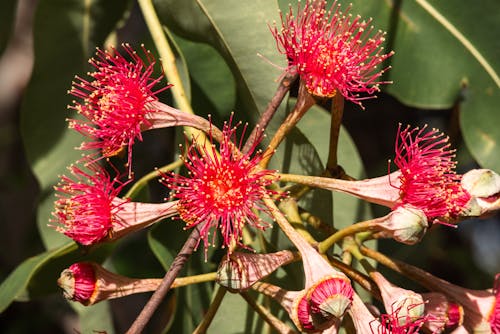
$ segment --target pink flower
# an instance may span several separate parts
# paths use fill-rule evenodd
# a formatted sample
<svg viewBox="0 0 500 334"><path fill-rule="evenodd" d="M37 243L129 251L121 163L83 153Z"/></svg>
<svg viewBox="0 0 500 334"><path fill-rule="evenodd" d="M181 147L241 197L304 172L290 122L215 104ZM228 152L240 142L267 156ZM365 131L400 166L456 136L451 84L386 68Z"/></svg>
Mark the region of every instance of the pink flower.
<svg viewBox="0 0 500 334"><path fill-rule="evenodd" d="M282 229L298 250L302 258L305 280L304 289L297 291L286 291L278 287L263 283L254 283L253 288L275 299L286 309L294 323L301 331L310 332L316 332L327 329L329 333L336 333L342 318L351 305L354 293L350 280L345 274L337 270L321 255L291 226L278 208L274 204L270 206L271 212ZM295 201L289 201L287 205L296 205Z"/></svg>
<svg viewBox="0 0 500 334"><path fill-rule="evenodd" d="M423 297L414 291L398 287L389 282L383 275L376 271L370 272L370 276L379 288L385 309L388 314L386 315L387 319L382 319L381 323L384 324L388 319L396 321L390 325L395 328L399 319L399 325L403 327L418 320L423 318L425 309Z"/></svg>
<svg viewBox="0 0 500 334"><path fill-rule="evenodd" d="M367 21L361 21L360 15L354 18L348 13L350 7L343 13L335 1L327 12L325 8L326 1L307 0L303 9L299 4L296 15L290 10L286 17L281 16L282 26L280 30L275 26L271 30L277 42L279 51L287 56L289 71L296 71L305 83L310 93L324 97L333 97L338 90L347 99L362 106L360 101L369 98L379 90L379 85L389 83L377 81L384 71L377 71L376 67L394 53L383 54L384 33L379 31L370 37L373 30L371 19ZM368 96L360 95L365 92Z"/></svg>
<svg viewBox="0 0 500 334"><path fill-rule="evenodd" d="M440 333L446 330L452 329L462 325L463 321L464 311L462 306L456 303L451 302L444 294L436 292L422 293L422 295L425 301L425 312L427 316L427 319L423 327L427 332L434 333Z"/></svg>
<svg viewBox="0 0 500 334"><path fill-rule="evenodd" d="M454 150L450 149L449 139L436 129L428 130L426 126L420 129L407 127L402 130L400 125L395 146L395 163L399 169L391 174L376 178L354 181L320 177L284 174L280 174L280 180L295 182L310 186L347 193L356 196L369 202L385 206L395 210L402 206L407 209L412 208L423 211L429 223L437 222L446 223L458 222L463 217L471 214L471 196L461 183L462 175L457 175L455 171ZM484 204L480 204L484 207L479 212L488 212L495 209L495 205L488 207Z"/></svg>
<svg viewBox="0 0 500 334"><path fill-rule="evenodd" d="M456 165L454 151L450 149L449 139L436 129L427 131L427 127L411 129L407 127L402 130L400 125L395 147L396 156L394 161L400 170L399 183L398 187L401 201L396 206L409 204L423 211L430 221L437 219L456 220L464 210L471 197L467 191L463 189L460 182L461 176L456 174L454 170Z"/></svg>
<svg viewBox="0 0 500 334"><path fill-rule="evenodd" d="M236 127L232 127L231 119L223 128L219 151L217 151L210 132L210 143L197 143L195 138L186 153L185 165L189 172L189 177L177 175L164 175L163 183L174 191L173 196L179 199L178 209L180 214L180 218L186 222L188 228L202 224L200 232L206 250L210 244L209 235L214 230L220 229L224 248L235 243L241 245L242 230L246 224L262 230L269 226L254 211L269 212L262 202L264 196L274 194L271 190L265 188L275 180L273 171L259 169L258 164L262 158L260 151L251 156L259 142L258 139L252 149L247 153L243 154L239 152L236 137ZM212 244L214 243L216 233L213 233Z"/></svg>
<svg viewBox="0 0 500 334"><path fill-rule="evenodd" d="M83 245L89 245L97 243L101 241L107 237L113 226L113 217L121 208L120 204L113 201L121 191L125 184L120 181L116 178L111 179L110 175L100 166L95 163L87 165L88 172L84 171L75 165L68 167L74 179L65 176L61 176L59 184L55 187L57 200L55 203L55 210L53 214L58 225L56 229L77 242Z"/></svg>
<svg viewBox="0 0 500 334"><path fill-rule="evenodd" d="M70 119L69 126L86 136L90 137L91 141L82 144L80 149L100 149L105 157L113 156L120 152L125 145L129 147L129 164L131 160L131 148L136 139L142 140L141 129L149 125L146 115L158 111L152 103L158 100L156 94L170 87L168 85L155 90L155 86L159 83L163 76L153 79L155 60L151 53L143 48L145 56L145 61L127 44L121 46L131 60L128 60L115 49L110 52L97 49L96 56L88 62L97 70L88 74L91 79L87 80L77 76L70 93L80 99L81 102L74 101L70 108L75 110L86 118L86 120Z"/></svg>
<svg viewBox="0 0 500 334"><path fill-rule="evenodd" d="M82 245L90 245L105 241L117 239L127 234L150 225L160 220L177 214L176 202L155 204L151 203L139 203L121 199L117 196L126 184L120 181L118 177L112 178L106 170L96 163L88 163L85 171L75 165L70 167L73 178L62 176L59 184L55 187L57 200L55 204L55 209L53 213L56 230L64 234Z"/></svg>

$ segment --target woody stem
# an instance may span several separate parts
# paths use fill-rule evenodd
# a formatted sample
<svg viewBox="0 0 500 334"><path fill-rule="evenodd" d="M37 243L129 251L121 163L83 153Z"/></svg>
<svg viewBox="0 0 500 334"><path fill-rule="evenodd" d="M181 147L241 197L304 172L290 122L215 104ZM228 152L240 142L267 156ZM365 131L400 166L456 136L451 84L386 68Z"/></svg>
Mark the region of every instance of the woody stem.
<svg viewBox="0 0 500 334"><path fill-rule="evenodd" d="M296 74L292 74L287 72L284 76L279 85L274 95L264 111L260 117L255 127L252 131L247 140L242 150L243 153L247 153L252 147L255 143L255 140L260 137L259 132L265 130L286 95L290 89L291 84L297 79L298 75Z"/></svg>
<svg viewBox="0 0 500 334"><path fill-rule="evenodd" d="M338 143L343 114L344 106L344 99L342 95L337 91L332 101L331 116L330 139L329 150L329 154L326 167L327 170L331 176L337 178L339 177L338 162L337 151L338 153Z"/></svg>
<svg viewBox="0 0 500 334"><path fill-rule="evenodd" d="M200 232L201 226L197 225L193 230L177 255L174 259L170 267L166 273L159 287L153 294L145 306L126 333L127 334L135 334L142 333L146 325L159 305L166 295L175 279L194 250L200 237Z"/></svg>

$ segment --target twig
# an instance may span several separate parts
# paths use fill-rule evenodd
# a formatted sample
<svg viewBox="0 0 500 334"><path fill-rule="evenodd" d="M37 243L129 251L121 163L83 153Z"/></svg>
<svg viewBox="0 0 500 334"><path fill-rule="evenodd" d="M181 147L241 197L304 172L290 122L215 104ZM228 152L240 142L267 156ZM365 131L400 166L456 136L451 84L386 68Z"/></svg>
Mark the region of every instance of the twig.
<svg viewBox="0 0 500 334"><path fill-rule="evenodd" d="M171 286L175 279L194 250L200 237L200 225L197 225L191 233L182 248L173 261L170 267L164 277L162 282L158 288L154 293L139 315L126 333L129 334L137 334L143 332L144 328L163 299L170 289Z"/></svg>
<svg viewBox="0 0 500 334"><path fill-rule="evenodd" d="M259 132L265 130L286 95L290 89L291 84L295 81L298 75L287 72L284 76L279 85L274 95L259 119L257 124L252 131L247 140L242 150L243 153L247 153L251 149L255 142L260 136Z"/></svg>

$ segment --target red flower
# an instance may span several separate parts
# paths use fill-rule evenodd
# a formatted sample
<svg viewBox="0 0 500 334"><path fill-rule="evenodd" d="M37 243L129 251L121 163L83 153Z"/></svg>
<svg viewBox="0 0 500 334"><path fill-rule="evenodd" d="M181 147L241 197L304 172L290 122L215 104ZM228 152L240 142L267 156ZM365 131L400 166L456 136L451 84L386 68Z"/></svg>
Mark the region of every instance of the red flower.
<svg viewBox="0 0 500 334"><path fill-rule="evenodd" d="M379 31L370 37L373 29L370 25L372 20L362 21L358 15L354 19L348 14L349 6L343 14L340 10L340 4L333 3L328 12L325 8L326 1L307 0L305 6L301 9L300 2L295 17L291 9L285 18L281 15L282 27L280 31L277 27L271 29L273 34L277 41L279 51L287 55L290 71L296 71L304 82L311 93L318 96L331 97L338 91L347 99L362 106L360 101L369 98L379 90L379 85L389 83L377 81L384 71L377 71L376 67L394 53L383 54L384 33ZM365 93L369 96L363 96L359 93Z"/></svg>
<svg viewBox="0 0 500 334"><path fill-rule="evenodd" d="M213 229L220 229L223 239L223 247L228 246L234 243L241 245L242 229L247 224L260 229L264 229L269 226L255 212L269 212L262 202L262 198L267 194L273 194L266 187L273 182L273 172L268 170L259 170L257 166L262 157L259 151L253 158L251 156L259 141L257 140L252 149L247 153L243 154L238 151L236 144L236 127L232 127L230 122L224 124L223 133L218 153L210 133L210 143L197 143L194 138L192 144L187 150L185 165L189 172L189 177L177 175L164 175L163 183L175 192L173 196L179 199L178 209L180 216L186 223L188 228L201 224L202 226L200 233L206 250L210 242L209 235ZM214 232L212 242L215 237Z"/></svg>
<svg viewBox="0 0 500 334"><path fill-rule="evenodd" d="M69 167L74 179L62 175L60 183L55 188L58 199L55 203L56 210L52 213L59 225L55 229L83 245L90 245L101 241L107 237L113 226L114 216L121 208L121 202L117 202L115 199L125 184L121 182L116 178L111 179L110 176L102 167L95 163L91 163L87 167L90 172L86 172L75 166Z"/></svg>
<svg viewBox="0 0 500 334"><path fill-rule="evenodd" d="M79 102L75 101L71 107L84 116L86 120L69 119L69 126L86 136L90 137L91 141L82 144L80 149L100 149L105 157L113 156L120 152L124 146L129 146L128 161L131 162L131 148L136 138L142 140L141 129L148 126L146 115L157 111L152 103L158 100L156 94L170 87L166 86L154 91L154 87L164 77L152 78L155 64L155 60L149 51L143 49L146 57L145 61L128 45L123 45L123 50L131 58L130 62L115 49L110 52L97 49L96 56L88 62L97 70L88 74L91 79L87 80L77 76L70 93L83 101Z"/></svg>
<svg viewBox="0 0 500 334"><path fill-rule="evenodd" d="M74 179L62 175L59 185L55 187L58 199L55 203L56 210L52 213L58 224L55 229L83 245L90 245L105 241L115 240L133 232L144 228L165 218L171 217L177 214L177 202L155 203L149 203L133 202L117 197L123 188L130 180L124 183L120 181L118 177L112 179L107 171L95 162L86 164L88 173L75 166L69 167Z"/></svg>
<svg viewBox="0 0 500 334"><path fill-rule="evenodd" d="M460 182L462 176L455 174L454 150L450 150L449 138L445 136L436 129L428 130L426 126L421 129L417 128L411 129L407 127L401 131L401 125L398 130L398 138L395 145L395 163L401 171L399 178L400 205L409 204L423 211L431 222L435 219L448 221L456 219L464 209L470 198L469 193L463 189Z"/></svg>

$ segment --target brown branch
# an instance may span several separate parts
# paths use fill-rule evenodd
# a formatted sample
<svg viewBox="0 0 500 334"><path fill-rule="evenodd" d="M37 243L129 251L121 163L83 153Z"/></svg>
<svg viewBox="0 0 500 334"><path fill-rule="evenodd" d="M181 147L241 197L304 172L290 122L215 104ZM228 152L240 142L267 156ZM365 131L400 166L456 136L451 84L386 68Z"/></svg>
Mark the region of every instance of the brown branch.
<svg viewBox="0 0 500 334"><path fill-rule="evenodd" d="M129 334L137 334L142 333L146 325L149 321L155 311L170 289L171 286L175 279L194 250L199 239L201 226L199 224L191 233L182 248L173 261L170 267L165 275L161 284L151 297L150 299L126 333Z"/></svg>

